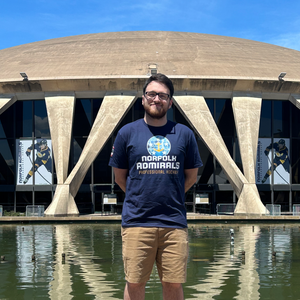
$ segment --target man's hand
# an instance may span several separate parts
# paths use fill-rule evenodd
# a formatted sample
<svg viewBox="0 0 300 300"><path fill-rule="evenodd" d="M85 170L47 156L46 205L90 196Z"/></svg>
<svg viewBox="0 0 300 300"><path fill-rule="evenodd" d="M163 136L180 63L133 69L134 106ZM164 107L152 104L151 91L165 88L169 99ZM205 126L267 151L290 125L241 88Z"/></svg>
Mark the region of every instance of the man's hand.
<svg viewBox="0 0 300 300"><path fill-rule="evenodd" d="M28 150L25 152L27 156L30 156L31 152L31 150Z"/></svg>
<svg viewBox="0 0 300 300"><path fill-rule="evenodd" d="M269 151L271 150L266 149L264 152L267 157L269 155Z"/></svg>

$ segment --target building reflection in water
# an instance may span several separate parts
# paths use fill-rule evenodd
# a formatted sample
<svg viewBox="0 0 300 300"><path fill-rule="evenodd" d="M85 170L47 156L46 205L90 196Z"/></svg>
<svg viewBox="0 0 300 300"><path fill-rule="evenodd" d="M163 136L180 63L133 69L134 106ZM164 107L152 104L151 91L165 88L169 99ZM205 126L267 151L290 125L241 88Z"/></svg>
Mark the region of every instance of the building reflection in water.
<svg viewBox="0 0 300 300"><path fill-rule="evenodd" d="M50 283L50 287L49 292L50 299L61 299L68 300L74 298L71 294L72 290L72 280L70 272L70 264L62 262L62 253L66 254L68 260L70 241L70 226L55 226L53 232L56 250L55 259L56 263L53 268L53 278Z"/></svg>
<svg viewBox="0 0 300 300"><path fill-rule="evenodd" d="M54 300L59 299L72 299L74 295L72 295L72 287L74 284L73 272L70 267L79 266L79 274L82 279L88 288L87 295L101 295L105 294L105 299L114 299L113 294L116 290L113 286L113 282L106 281L107 274L100 270L101 265L99 265L100 257L94 253L94 231L92 227L84 231L86 236L84 240L76 239L76 232L70 232L71 227L66 225L67 226L57 226L55 231L56 253L56 264L53 273L53 280L51 283L51 288L49 292L50 298ZM61 259L64 252L66 256L65 262ZM113 251L114 244L112 240L111 246ZM72 260L70 265L70 260Z"/></svg>
<svg viewBox="0 0 300 300"><path fill-rule="evenodd" d="M51 226L26 226L24 227L18 226L16 232L16 263L17 267L15 273L17 279L21 289L25 289L33 286L36 284L43 283L45 279L49 281L51 280L53 274L53 270L47 267L47 263L52 260L52 253L53 241L51 237Z"/></svg>
<svg viewBox="0 0 300 300"><path fill-rule="evenodd" d="M245 252L245 262L240 265L239 275L238 280L240 282L239 287L240 288L237 292L238 296L237 295L236 299L241 300L249 299L250 300L259 299L259 275L257 271L258 264L256 256L256 252L257 240L259 239L261 231L259 226L245 226L240 229L237 233L237 245L239 244L244 245L236 249L240 252L242 247ZM234 253L237 255L239 253Z"/></svg>
<svg viewBox="0 0 300 300"><path fill-rule="evenodd" d="M238 275L238 286L232 286L237 290L232 294L235 294L235 299L245 300L246 299L259 299L259 276L257 272L257 259L255 258L256 246L256 242L260 235L260 228L257 226L247 226L239 227L235 226L234 235L234 241L232 242L229 228L223 229L223 235L216 237L221 240L221 246L214 249L210 249L211 253L214 253L213 257L206 259L209 263L204 267L207 271L201 282L190 287L197 291L194 295L195 297L199 296L199 292L203 297L203 299L212 299L224 293L225 287L229 278L233 276L233 273ZM245 250L245 260L243 261L241 253ZM201 232L199 236L201 242ZM205 260L203 257L201 261ZM206 245L201 248L207 247Z"/></svg>
<svg viewBox="0 0 300 300"><path fill-rule="evenodd" d="M6 257L5 261L1 261L0 276L0 299L34 299L38 298L67 300L75 298L82 299L100 297L104 299L122 299L123 289L125 284L122 260L122 244L119 224L80 224L67 224L65 225L48 225L0 226L0 254ZM300 292L300 286L298 282L300 265L300 230L300 226L266 225L210 225L196 224L189 227L190 251L188 266L188 278L184 288L186 299L235 299L242 300L271 299L284 300L288 298L297 299ZM161 299L161 286L155 267L146 289L146 299ZM231 245L230 229L234 229L234 244ZM272 253L276 250L276 256L274 261ZM245 259L242 258L242 251L245 251ZM65 261L61 256L65 252Z"/></svg>

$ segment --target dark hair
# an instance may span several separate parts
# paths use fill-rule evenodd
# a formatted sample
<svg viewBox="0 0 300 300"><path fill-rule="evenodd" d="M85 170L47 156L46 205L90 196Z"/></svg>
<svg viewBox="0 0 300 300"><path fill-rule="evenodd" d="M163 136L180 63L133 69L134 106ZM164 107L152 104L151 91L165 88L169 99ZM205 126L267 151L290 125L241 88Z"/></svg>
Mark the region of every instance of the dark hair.
<svg viewBox="0 0 300 300"><path fill-rule="evenodd" d="M155 81L163 84L169 89L170 93L170 98L172 98L174 93L174 87L172 82L166 75L159 73L158 73L151 76L147 79L143 88L143 94L145 94L146 89L150 82Z"/></svg>

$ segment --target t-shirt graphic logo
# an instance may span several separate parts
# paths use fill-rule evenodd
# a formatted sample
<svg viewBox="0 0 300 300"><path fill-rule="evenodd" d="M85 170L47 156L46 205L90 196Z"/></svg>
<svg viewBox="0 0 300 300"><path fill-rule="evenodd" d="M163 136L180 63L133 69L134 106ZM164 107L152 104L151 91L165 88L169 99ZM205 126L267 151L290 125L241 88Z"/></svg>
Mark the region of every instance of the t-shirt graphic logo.
<svg viewBox="0 0 300 300"><path fill-rule="evenodd" d="M165 137L158 135L150 138L147 143L147 149L150 155L155 156L163 156L168 155L171 149L171 145L169 140Z"/></svg>

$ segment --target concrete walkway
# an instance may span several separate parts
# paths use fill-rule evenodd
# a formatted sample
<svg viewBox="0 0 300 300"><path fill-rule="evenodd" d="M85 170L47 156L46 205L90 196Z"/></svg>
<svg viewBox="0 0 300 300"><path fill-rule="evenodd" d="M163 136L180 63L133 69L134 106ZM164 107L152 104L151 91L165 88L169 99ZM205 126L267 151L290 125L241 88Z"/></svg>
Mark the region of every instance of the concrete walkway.
<svg viewBox="0 0 300 300"><path fill-rule="evenodd" d="M279 216L275 216L235 215L213 215L194 213L188 213L187 215L188 223L255 223L299 223L300 226L300 216L284 215ZM121 215L115 214L91 214L87 215L82 215L75 217L28 217L24 216L12 217L0 217L0 224L19 223L23 224L30 223L57 223L110 223L121 223Z"/></svg>

